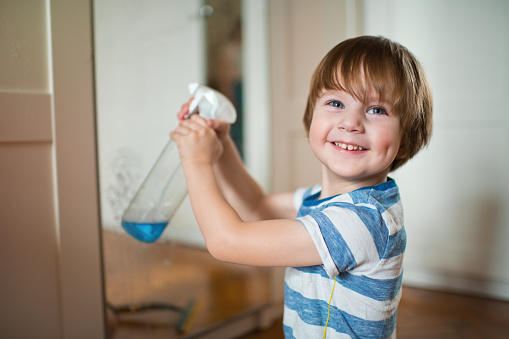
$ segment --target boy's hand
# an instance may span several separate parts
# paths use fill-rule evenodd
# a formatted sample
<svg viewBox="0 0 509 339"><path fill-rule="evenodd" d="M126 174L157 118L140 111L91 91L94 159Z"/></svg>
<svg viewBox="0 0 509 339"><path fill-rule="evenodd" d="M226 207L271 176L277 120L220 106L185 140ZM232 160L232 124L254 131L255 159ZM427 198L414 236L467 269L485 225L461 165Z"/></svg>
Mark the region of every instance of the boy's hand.
<svg viewBox="0 0 509 339"><path fill-rule="evenodd" d="M209 126L216 132L217 136L222 143L229 135L230 127L230 123L219 120L214 119L211 119L207 120L208 127Z"/></svg>
<svg viewBox="0 0 509 339"><path fill-rule="evenodd" d="M199 116L200 115L193 114L190 118L181 120L178 127L172 132L170 134L171 139L175 141L179 150L180 157L182 164L189 162L200 164L211 164L215 163L222 153L223 149L222 143L219 139L214 129L210 127L208 121Z"/></svg>
<svg viewBox="0 0 509 339"><path fill-rule="evenodd" d="M226 122L214 119L210 119L206 121L208 125L215 130L218 137L223 142L229 134L230 128L230 124ZM179 119L180 123L186 119L189 112L189 107L194 97L191 97L187 102L182 105L180 110L177 115L178 119Z"/></svg>

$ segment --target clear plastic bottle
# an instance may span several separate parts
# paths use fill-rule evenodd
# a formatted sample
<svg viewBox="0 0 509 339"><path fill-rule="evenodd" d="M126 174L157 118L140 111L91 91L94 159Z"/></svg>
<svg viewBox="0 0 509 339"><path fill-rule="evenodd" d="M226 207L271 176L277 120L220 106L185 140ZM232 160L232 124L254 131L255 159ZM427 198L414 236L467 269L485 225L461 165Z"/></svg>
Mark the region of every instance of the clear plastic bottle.
<svg viewBox="0 0 509 339"><path fill-rule="evenodd" d="M178 151L175 142L169 140L159 157L135 195L131 201L122 218L122 226L126 232L138 240L149 243L156 241L161 235L186 196L187 190ZM217 119L232 123L236 121L236 112L232 103L222 94L208 87L194 83L189 85L189 91L194 98L190 105L188 117L197 112L206 119Z"/></svg>

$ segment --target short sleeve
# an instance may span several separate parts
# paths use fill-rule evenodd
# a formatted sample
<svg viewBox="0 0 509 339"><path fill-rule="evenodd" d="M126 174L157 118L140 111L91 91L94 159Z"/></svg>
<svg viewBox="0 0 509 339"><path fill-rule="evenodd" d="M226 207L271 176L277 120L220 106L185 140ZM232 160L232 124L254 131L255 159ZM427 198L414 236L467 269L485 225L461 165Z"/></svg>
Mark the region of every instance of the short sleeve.
<svg viewBox="0 0 509 339"><path fill-rule="evenodd" d="M380 261L376 245L368 228L365 222L375 223L379 223L380 220L366 220L357 209L366 207L360 207L345 203L344 206L333 206L316 210L305 216L297 219L303 224L311 236L322 259L325 270L330 277L334 277L341 272L361 273L369 270ZM373 213L375 219L378 213Z"/></svg>

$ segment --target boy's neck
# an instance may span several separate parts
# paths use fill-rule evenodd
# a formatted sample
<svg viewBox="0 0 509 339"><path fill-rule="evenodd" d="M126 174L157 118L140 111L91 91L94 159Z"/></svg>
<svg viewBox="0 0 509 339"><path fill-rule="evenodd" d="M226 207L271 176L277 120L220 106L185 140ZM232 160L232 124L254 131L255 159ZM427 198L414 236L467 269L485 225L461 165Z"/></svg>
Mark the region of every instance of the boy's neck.
<svg viewBox="0 0 509 339"><path fill-rule="evenodd" d="M331 197L336 195L348 193L364 187L375 186L382 183L386 182L388 173L384 172L372 177L367 178L363 178L359 180L343 180L336 177L332 178L328 175L322 175L322 190L320 195L320 199Z"/></svg>

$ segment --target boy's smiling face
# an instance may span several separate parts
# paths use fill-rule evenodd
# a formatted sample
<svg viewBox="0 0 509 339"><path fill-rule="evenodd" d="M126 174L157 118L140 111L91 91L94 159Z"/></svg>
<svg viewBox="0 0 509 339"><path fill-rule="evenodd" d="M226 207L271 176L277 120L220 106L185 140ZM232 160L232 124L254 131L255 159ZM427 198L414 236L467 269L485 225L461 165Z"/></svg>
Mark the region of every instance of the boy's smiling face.
<svg viewBox="0 0 509 339"><path fill-rule="evenodd" d="M348 192L363 187L375 185L385 181L392 163L397 156L400 146L402 134L399 115L393 111L390 105L379 102L375 96L364 102L344 91L332 90L324 90L315 105L309 133L310 144L314 154L322 164L322 197Z"/></svg>

